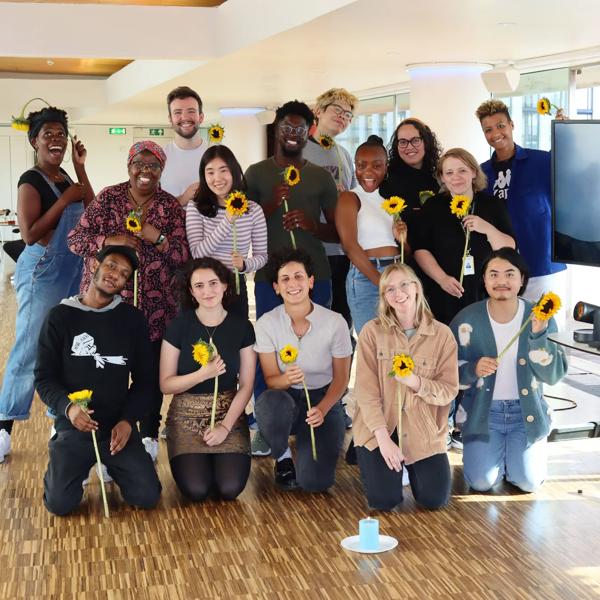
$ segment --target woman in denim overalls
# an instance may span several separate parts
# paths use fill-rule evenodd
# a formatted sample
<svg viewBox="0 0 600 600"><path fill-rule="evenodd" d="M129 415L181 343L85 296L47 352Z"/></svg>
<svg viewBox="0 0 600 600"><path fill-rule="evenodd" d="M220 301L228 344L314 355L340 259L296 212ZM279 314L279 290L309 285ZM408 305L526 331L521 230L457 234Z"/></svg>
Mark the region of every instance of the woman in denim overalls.
<svg viewBox="0 0 600 600"><path fill-rule="evenodd" d="M19 181L18 204L17 213L22 236L27 245L17 261L15 280L17 298L16 339L6 364L0 399L0 463L10 451L10 434L14 420L28 419L34 391L34 367L39 333L48 310L65 297L78 293L82 269L82 259L68 251L66 242L67 234L78 222L84 208L94 197L84 166L87 152L81 142L73 138L72 149L73 165L79 182L75 184L61 166L68 144L67 114L63 110L50 107L29 114L29 140L36 152L36 165L22 175Z"/></svg>

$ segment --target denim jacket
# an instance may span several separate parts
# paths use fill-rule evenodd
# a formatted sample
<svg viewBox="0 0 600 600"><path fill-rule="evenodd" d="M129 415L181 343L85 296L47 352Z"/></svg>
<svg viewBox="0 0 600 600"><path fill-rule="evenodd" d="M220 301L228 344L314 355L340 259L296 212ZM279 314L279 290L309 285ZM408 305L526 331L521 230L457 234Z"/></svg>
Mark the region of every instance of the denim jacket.
<svg viewBox="0 0 600 600"><path fill-rule="evenodd" d="M463 428L463 437L489 435L489 415L495 383L495 374L479 379L475 372L477 362L482 356L495 357L502 349L498 349L487 311L487 299L466 307L458 313L449 326L458 342L459 376L461 388L465 388L462 405L467 413L467 419ZM548 334L558 330L553 318L544 331L534 334L529 323L518 340L517 367L517 376L520 402L527 438L530 443L547 436L550 430L551 410L543 396L541 382L555 385L567 372L567 360L563 348L548 339ZM525 304L523 322L529 317L533 304L524 300Z"/></svg>

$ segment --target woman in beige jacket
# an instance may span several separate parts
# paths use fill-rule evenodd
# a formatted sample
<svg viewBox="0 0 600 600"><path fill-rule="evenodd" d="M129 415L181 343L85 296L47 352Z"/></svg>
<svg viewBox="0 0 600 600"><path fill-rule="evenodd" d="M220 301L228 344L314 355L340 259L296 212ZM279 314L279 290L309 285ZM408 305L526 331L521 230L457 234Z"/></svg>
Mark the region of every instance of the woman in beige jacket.
<svg viewBox="0 0 600 600"><path fill-rule="evenodd" d="M450 403L458 391L457 345L449 327L435 320L424 297L422 285L411 268L402 264L392 264L385 269L380 278L378 318L368 322L359 335L355 395L357 406L354 418L353 434L362 479L369 505L372 509L391 510L402 501L402 465L408 468L413 496L420 505L432 509L446 505L449 499L451 480L449 463L446 452L447 420ZM408 355L414 363L412 372L403 376L393 376L394 356Z"/></svg>

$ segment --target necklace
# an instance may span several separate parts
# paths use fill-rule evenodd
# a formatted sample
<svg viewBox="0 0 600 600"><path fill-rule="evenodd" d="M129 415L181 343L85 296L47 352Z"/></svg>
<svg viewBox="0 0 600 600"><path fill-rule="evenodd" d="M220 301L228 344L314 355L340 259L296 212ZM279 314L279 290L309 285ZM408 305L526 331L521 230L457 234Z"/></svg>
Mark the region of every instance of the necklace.
<svg viewBox="0 0 600 600"><path fill-rule="evenodd" d="M60 172L57 174L53 174L49 173L39 165L38 166L38 167L48 178L54 182L60 182L64 181L64 177Z"/></svg>
<svg viewBox="0 0 600 600"><path fill-rule="evenodd" d="M144 208L150 201L154 199L155 192L142 203L138 203L131 192L131 188L128 188L128 196L131 202L134 207L133 211L140 221L143 215Z"/></svg>
<svg viewBox="0 0 600 600"><path fill-rule="evenodd" d="M212 346L213 342L213 338L215 333L217 329L224 321L227 315L227 311L223 310L222 318L217 325L213 326L211 331L207 325L202 321L197 313L196 314L198 320L206 332L209 339L208 341Z"/></svg>

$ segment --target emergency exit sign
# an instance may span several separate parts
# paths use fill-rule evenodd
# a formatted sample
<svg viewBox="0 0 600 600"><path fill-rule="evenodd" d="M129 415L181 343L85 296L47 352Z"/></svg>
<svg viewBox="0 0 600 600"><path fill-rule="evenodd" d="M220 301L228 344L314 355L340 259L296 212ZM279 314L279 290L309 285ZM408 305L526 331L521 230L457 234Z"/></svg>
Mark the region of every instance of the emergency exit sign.
<svg viewBox="0 0 600 600"><path fill-rule="evenodd" d="M152 136L164 136L164 128L149 128L149 135Z"/></svg>
<svg viewBox="0 0 600 600"><path fill-rule="evenodd" d="M110 135L126 135L126 128L124 127L110 127L108 131Z"/></svg>

